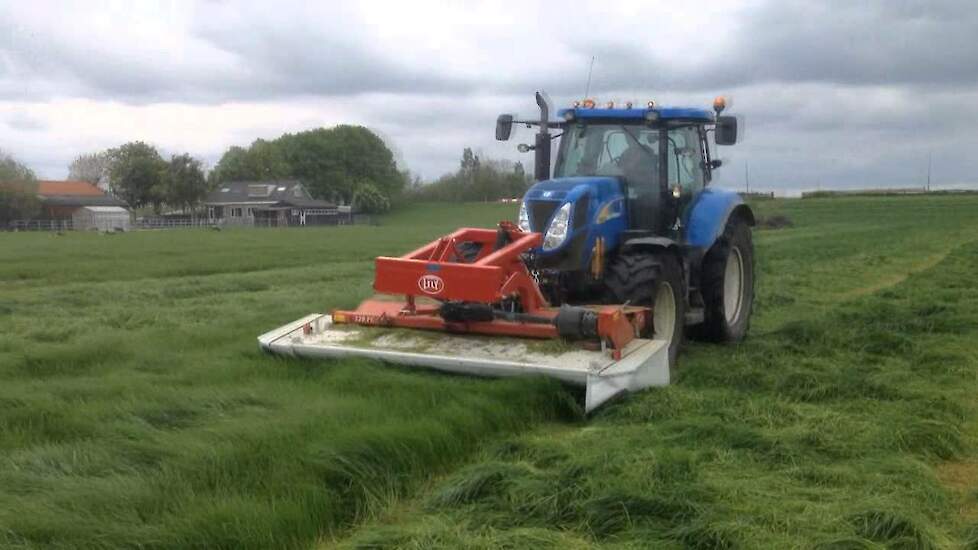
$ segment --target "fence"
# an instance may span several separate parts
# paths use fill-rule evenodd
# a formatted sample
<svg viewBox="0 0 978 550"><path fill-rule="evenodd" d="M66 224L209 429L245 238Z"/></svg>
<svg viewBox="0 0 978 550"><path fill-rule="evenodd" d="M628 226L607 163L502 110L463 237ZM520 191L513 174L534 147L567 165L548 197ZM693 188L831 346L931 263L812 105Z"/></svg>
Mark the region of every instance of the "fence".
<svg viewBox="0 0 978 550"><path fill-rule="evenodd" d="M221 220L217 220L204 218L195 219L171 218L140 218L133 224L133 228L140 229L164 229L187 228L201 228L218 227L224 225Z"/></svg>
<svg viewBox="0 0 978 550"><path fill-rule="evenodd" d="M309 223L303 226L295 225L283 225L272 219L239 218L230 220L226 219L214 219L200 218L196 219L182 218L140 218L131 224L131 229L150 230L159 230L189 228L219 228L258 227L262 228L273 227L313 227L327 225L369 225L374 223L373 218L368 215L357 214L326 217L316 223ZM74 225L72 219L42 219L38 220L11 220L5 227L0 221L0 231L6 229L10 231L50 231L57 232L74 230Z"/></svg>
<svg viewBox="0 0 978 550"><path fill-rule="evenodd" d="M69 231L74 228L72 219L55 219L51 220L16 220L10 221L7 227L10 231Z"/></svg>

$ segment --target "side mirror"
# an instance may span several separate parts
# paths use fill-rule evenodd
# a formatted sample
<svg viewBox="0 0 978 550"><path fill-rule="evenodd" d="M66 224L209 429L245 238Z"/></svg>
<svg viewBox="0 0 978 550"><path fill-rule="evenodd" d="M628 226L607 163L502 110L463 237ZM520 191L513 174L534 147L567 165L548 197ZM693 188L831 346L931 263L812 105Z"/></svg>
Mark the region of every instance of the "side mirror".
<svg viewBox="0 0 978 550"><path fill-rule="evenodd" d="M738 124L736 116L717 116L715 130L715 143L718 145L733 145L737 142Z"/></svg>
<svg viewBox="0 0 978 550"><path fill-rule="evenodd" d="M513 115L509 114L502 114L498 116L496 124L495 135L496 140L501 141L507 141L511 136L513 120Z"/></svg>

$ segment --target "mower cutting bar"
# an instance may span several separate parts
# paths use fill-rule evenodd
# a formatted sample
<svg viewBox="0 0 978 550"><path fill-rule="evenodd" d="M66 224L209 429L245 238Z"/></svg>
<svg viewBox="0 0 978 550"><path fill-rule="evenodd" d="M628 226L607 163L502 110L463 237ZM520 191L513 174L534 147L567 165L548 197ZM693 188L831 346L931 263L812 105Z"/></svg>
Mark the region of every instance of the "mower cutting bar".
<svg viewBox="0 0 978 550"><path fill-rule="evenodd" d="M489 377L528 375L543 375L585 389L585 410L589 412L611 398L628 391L636 391L652 386L663 386L669 384L668 345L664 340L633 339L624 349L620 359L615 360L600 351L576 350L547 354L533 351L519 338L490 340L447 334L436 340L427 339L415 340L406 332L371 339L370 328L353 325L335 325L330 315L312 314L259 336L258 340L261 350L280 355L309 358L367 358L410 367L420 367L453 373Z"/></svg>
<svg viewBox="0 0 978 550"><path fill-rule="evenodd" d="M408 328L456 333L476 333L494 335L519 336L533 338L555 338L559 336L553 323L527 323L498 320L482 322L448 322L438 315L438 308L430 306L416 306L413 312L407 311L407 303L372 299L363 302L356 310L350 311L337 310L332 313L332 322L339 324Z"/></svg>

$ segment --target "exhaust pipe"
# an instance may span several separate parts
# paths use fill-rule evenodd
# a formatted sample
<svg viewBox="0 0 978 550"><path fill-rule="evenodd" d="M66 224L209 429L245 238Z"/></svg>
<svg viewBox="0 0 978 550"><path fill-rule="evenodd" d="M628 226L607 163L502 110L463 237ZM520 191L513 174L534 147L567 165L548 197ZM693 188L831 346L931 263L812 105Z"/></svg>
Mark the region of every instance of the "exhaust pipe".
<svg viewBox="0 0 978 550"><path fill-rule="evenodd" d="M549 130L549 123L550 119L549 115L550 109L549 100L544 93L538 91L536 94L536 102L540 109L540 122L539 131L535 137L535 157L534 176L537 181L541 181L550 179L551 150L551 136Z"/></svg>

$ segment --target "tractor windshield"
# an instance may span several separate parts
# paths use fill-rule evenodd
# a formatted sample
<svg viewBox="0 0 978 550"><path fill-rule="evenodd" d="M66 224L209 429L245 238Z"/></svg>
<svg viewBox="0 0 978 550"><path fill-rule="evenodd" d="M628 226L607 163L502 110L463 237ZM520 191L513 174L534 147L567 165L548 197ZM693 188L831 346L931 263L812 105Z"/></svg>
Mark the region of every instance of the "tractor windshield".
<svg viewBox="0 0 978 550"><path fill-rule="evenodd" d="M635 124L630 125L599 123L590 124L578 123L565 128L558 154L555 173L555 177L586 176L608 176L621 178L625 184L623 189L628 199L629 223L632 228L653 229L660 220L658 213L662 195L660 187L660 139L663 135L663 129Z"/></svg>
<svg viewBox="0 0 978 550"><path fill-rule="evenodd" d="M660 130L643 125L599 124L579 123L567 128L562 138L558 154L555 173L555 177L588 176L608 176L624 178L630 188L636 191L646 188L651 191L658 172L658 159Z"/></svg>

